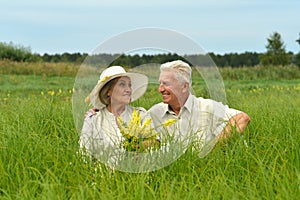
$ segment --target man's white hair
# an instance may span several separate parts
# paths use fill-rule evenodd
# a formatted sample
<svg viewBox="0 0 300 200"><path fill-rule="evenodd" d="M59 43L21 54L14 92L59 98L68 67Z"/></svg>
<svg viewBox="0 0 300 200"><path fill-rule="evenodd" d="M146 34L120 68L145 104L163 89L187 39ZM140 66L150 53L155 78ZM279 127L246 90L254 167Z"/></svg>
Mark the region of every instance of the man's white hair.
<svg viewBox="0 0 300 200"><path fill-rule="evenodd" d="M192 70L189 64L180 60L174 60L176 61L167 62L161 65L160 67L160 71L172 71L175 73L175 77L180 83L184 83L186 82L190 85L188 86L191 87L192 81L191 75L192 71Z"/></svg>

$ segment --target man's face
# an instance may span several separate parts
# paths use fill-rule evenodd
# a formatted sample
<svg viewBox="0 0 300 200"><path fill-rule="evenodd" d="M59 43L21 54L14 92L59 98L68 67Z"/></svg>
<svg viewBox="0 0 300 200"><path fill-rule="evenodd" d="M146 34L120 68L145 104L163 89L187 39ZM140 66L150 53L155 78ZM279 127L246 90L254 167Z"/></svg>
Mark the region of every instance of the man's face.
<svg viewBox="0 0 300 200"><path fill-rule="evenodd" d="M170 105L171 106L178 106L179 102L178 99L182 94L182 86L175 77L175 76L174 72L168 71L162 71L160 74L159 81L159 85L160 83L158 90L162 95L163 99L163 102Z"/></svg>

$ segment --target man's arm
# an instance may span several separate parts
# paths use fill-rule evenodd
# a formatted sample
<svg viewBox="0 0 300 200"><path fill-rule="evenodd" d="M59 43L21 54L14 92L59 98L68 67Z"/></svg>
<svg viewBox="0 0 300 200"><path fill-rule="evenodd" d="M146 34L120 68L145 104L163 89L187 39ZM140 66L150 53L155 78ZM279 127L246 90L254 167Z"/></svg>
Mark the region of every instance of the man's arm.
<svg viewBox="0 0 300 200"><path fill-rule="evenodd" d="M95 108L92 108L88 110L85 114L85 118L88 117L92 117L90 116L96 115L96 114L99 110Z"/></svg>
<svg viewBox="0 0 300 200"><path fill-rule="evenodd" d="M219 138L227 138L229 137L232 130L234 127L237 132L242 134L245 130L245 129L250 122L251 120L249 116L245 113L241 112L242 113L237 114L230 118L228 122L223 130L219 136Z"/></svg>

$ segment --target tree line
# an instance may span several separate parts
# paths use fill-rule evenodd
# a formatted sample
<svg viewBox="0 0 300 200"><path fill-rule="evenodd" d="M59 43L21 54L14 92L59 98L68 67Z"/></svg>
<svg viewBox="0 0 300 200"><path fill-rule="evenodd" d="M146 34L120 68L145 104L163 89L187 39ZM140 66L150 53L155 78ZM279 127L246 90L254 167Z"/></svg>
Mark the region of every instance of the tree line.
<svg viewBox="0 0 300 200"><path fill-rule="evenodd" d="M29 47L25 47L11 43L6 43L0 42L0 59L5 60L6 59L19 62L46 62L55 63L64 62L77 63L79 64L84 62L96 65L120 65L128 67L133 67L148 63L162 63L177 59L183 59L183 57L176 54L167 54L145 55L147 54L140 55L110 54L105 54L89 55L86 53L69 53L55 54L51 55L46 53L42 55L31 53L31 49ZM295 54L292 52L286 52L284 43L281 38L281 35L277 32L273 32L267 40L266 52L262 53L251 52L237 53L227 53L223 55L211 53L207 53L206 55L185 55L184 58L187 62L197 59L204 63L209 62L208 58L212 59L218 67L231 67L254 66L261 64L264 65L285 65L292 64L300 67L300 52ZM300 44L300 33L299 38L296 42Z"/></svg>

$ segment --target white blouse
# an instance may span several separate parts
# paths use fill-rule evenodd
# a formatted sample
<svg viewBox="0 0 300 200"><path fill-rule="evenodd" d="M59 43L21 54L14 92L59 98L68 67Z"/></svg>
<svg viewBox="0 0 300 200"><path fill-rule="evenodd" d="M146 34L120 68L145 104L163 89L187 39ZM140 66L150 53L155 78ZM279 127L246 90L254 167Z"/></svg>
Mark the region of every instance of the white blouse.
<svg viewBox="0 0 300 200"><path fill-rule="evenodd" d="M123 138L117 125L116 118L112 113L108 111L106 107L102 107L96 115L87 116L84 121L83 127L81 133L79 143L81 149L85 150L87 154L110 166L115 166L125 153L125 151L122 146ZM120 116L124 122L128 123L132 118L132 112L134 111L134 107L127 105L124 111ZM141 122L142 124L146 118L151 117L147 113L145 109L141 107L136 107L136 110L140 112Z"/></svg>

